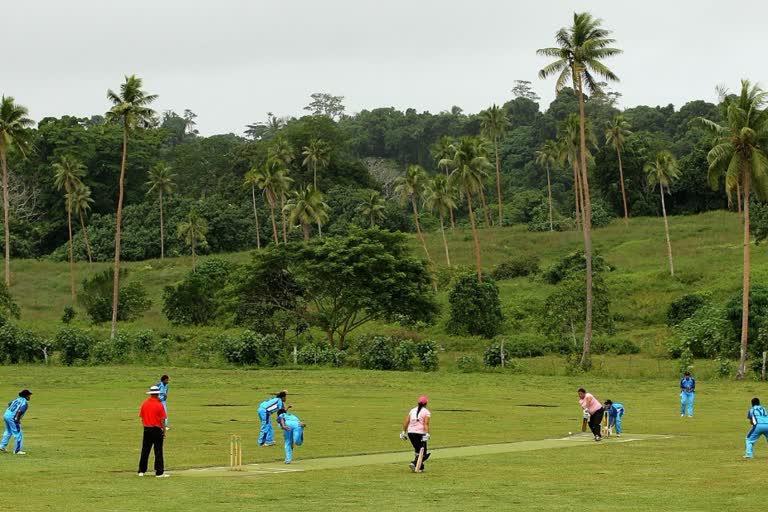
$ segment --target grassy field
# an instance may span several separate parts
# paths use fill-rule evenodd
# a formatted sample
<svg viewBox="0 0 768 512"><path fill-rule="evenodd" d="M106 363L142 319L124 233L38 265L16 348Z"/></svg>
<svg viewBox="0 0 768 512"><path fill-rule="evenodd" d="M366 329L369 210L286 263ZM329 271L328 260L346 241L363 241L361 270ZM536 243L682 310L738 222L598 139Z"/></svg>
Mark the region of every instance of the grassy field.
<svg viewBox="0 0 768 512"><path fill-rule="evenodd" d="M766 389L762 383L699 380L695 417L680 419L676 379L639 379L579 378L493 374L418 374L351 370L251 371L135 367L79 368L24 366L0 367L1 397L10 400L24 385L36 392L24 422L28 457L0 453L0 476L16 511L64 510L99 511L163 510L171 512L192 510L227 511L269 506L301 510L469 510L484 507L500 510L732 510L751 505L762 487L768 456L768 445L759 443L754 461L742 460L748 400ZM287 386L295 413L308 424L305 445L296 449L293 470L319 463L306 460L347 455L401 452L403 457L387 462L283 474L256 474L240 477L188 476L183 469L227 465L230 433L242 434L246 463L281 461L282 447L256 448L258 425L255 406L271 391ZM601 399L621 400L628 408L624 423L627 440L634 434L669 434L672 438L633 442L575 443L564 448L440 458L440 448L561 438L579 427L580 415L575 390L583 384ZM147 385L154 383L162 370L171 374L170 414L172 427L166 443L166 459L171 478L163 480L135 476L142 430L136 415ZM434 455L427 474L415 475L408 470L409 446L397 439L403 416L422 392L430 397Z"/></svg>

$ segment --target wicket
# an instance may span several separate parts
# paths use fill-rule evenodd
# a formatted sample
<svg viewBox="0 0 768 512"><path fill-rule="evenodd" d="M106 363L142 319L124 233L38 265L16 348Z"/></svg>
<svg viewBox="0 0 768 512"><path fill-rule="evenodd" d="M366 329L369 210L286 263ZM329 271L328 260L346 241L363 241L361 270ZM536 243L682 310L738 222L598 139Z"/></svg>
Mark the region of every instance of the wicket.
<svg viewBox="0 0 768 512"><path fill-rule="evenodd" d="M613 432L613 427L609 425L609 415L606 411L604 414L601 426L601 435L606 437L610 437Z"/></svg>
<svg viewBox="0 0 768 512"><path fill-rule="evenodd" d="M243 471L242 462L242 452L241 437L238 435L231 435L230 442L230 470L235 471Z"/></svg>

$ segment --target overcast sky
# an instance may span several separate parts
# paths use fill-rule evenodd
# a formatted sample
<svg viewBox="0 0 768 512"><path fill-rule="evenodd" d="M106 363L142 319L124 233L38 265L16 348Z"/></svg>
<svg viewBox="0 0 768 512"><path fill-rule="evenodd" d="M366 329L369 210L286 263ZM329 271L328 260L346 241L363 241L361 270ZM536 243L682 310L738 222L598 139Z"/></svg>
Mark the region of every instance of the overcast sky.
<svg viewBox="0 0 768 512"><path fill-rule="evenodd" d="M105 90L118 87L124 75L134 73L144 79L146 91L159 94L156 110L189 108L198 114L198 126L203 134L242 132L245 124L265 119L268 110L278 115L300 115L312 92L327 92L344 96L348 113L385 106L438 112L459 104L468 114L509 99L514 79L531 80L546 106L553 97L554 80L539 81L536 73L548 60L537 57L534 50L553 45L554 31L570 22L573 10L586 10L603 19L625 53L607 62L622 80L614 88L623 94L621 106L681 104L693 99L716 100L715 85L723 84L736 89L742 76L766 84L764 50L768 43L768 1L740 2L739 15L724 12L723 3L706 0L646 0L642 2L549 0L529 2L506 0L155 0L0 0L0 31L4 57L0 66L0 94L11 95L28 108L35 121L47 116L102 114L108 107Z"/></svg>

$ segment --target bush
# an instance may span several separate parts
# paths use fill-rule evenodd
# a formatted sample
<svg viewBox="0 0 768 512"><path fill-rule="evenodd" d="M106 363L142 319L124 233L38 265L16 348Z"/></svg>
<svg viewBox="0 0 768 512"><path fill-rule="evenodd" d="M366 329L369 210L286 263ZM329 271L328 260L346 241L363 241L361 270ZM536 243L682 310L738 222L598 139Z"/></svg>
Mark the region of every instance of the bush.
<svg viewBox="0 0 768 512"><path fill-rule="evenodd" d="M112 303L114 280L113 270L106 270L83 280L83 288L77 299L80 304L95 323L110 321L112 317ZM148 298L145 287L139 282L125 282L129 272L125 269L120 269L120 287L118 297L118 310L117 321L124 321L134 320L142 316L151 306L151 302Z"/></svg>
<svg viewBox="0 0 768 512"><path fill-rule="evenodd" d="M324 343L311 342L300 348L297 354L297 363L304 365L309 365L330 366L339 367L343 365L346 358L346 353L330 346Z"/></svg>
<svg viewBox="0 0 768 512"><path fill-rule="evenodd" d="M60 352L62 363L68 366L78 363L82 363L87 362L90 356L91 349L96 343L92 335L80 329L72 327L65 327L57 333L55 340L56 347Z"/></svg>
<svg viewBox="0 0 768 512"><path fill-rule="evenodd" d="M510 258L498 264L491 273L491 277L496 280L502 280L538 274L540 270L538 257L529 255L523 255L514 258Z"/></svg>
<svg viewBox="0 0 768 512"><path fill-rule="evenodd" d="M411 371L413 368L412 360L415 355L415 348L412 342L408 340L400 340L395 347L394 352L394 363L395 369L403 371Z"/></svg>
<svg viewBox="0 0 768 512"><path fill-rule="evenodd" d="M219 313L220 305L219 295L225 286L233 268L233 264L217 258L212 258L203 262L194 270L188 273L184 280L176 285L165 287L163 297L163 312L170 322L176 325L207 325L213 322Z"/></svg>
<svg viewBox="0 0 768 512"><path fill-rule="evenodd" d="M48 343L44 340L30 331L10 323L7 323L0 328L0 363L7 364L28 363L35 362L47 359L48 349Z"/></svg>
<svg viewBox="0 0 768 512"><path fill-rule="evenodd" d="M436 371L439 365L438 346L433 340L424 340L416 342L415 347L416 355L419 360L421 369L426 372Z"/></svg>
<svg viewBox="0 0 768 512"><path fill-rule="evenodd" d="M574 274L586 272L586 258L583 249L575 252L563 257L550 267L543 275L544 280L550 284L557 284ZM595 251L593 251L592 265L594 274L612 271L616 269L610 265Z"/></svg>
<svg viewBox="0 0 768 512"><path fill-rule="evenodd" d="M761 325L768 316L768 286L754 283L750 288L749 299L748 330L748 345L753 344L756 340ZM731 323L736 334L736 338L740 339L742 330L741 326L742 322L742 298L743 292L741 288L730 300L726 306L726 317Z"/></svg>
<svg viewBox="0 0 768 512"><path fill-rule="evenodd" d="M543 202L532 210L532 218L527 224L527 229L532 232L565 231L573 228L574 224L572 220L563 217L557 210L555 205L553 205L552 223L550 225L549 214L549 206L548 202Z"/></svg>
<svg viewBox="0 0 768 512"><path fill-rule="evenodd" d="M75 309L71 306L65 306L64 311L61 319L62 323L67 324L71 323L71 321L75 318L76 314L76 313Z"/></svg>
<svg viewBox="0 0 768 512"><path fill-rule="evenodd" d="M610 224L613 220L614 216L608 206L603 201L594 199L591 201L592 215L592 227L597 228L604 227Z"/></svg>
<svg viewBox="0 0 768 512"><path fill-rule="evenodd" d="M686 348L681 352L679 362L678 369L679 373L683 373L691 370L693 366L694 358L692 352Z"/></svg>
<svg viewBox="0 0 768 512"><path fill-rule="evenodd" d="M7 286L2 282L0 282L0 325L4 325L11 319L20 319L20 308L16 302L13 299Z"/></svg>
<svg viewBox="0 0 768 512"><path fill-rule="evenodd" d="M493 341L486 349L483 357L484 365L490 367L496 367L501 366L502 359L501 354L501 343L498 341ZM509 353L505 344L504 351L504 361L509 360Z"/></svg>
<svg viewBox="0 0 768 512"><path fill-rule="evenodd" d="M450 333L460 335L479 335L490 339L500 332L503 320L498 288L492 279L486 278L482 284L478 281L476 276L468 275L459 278L449 295L450 311L450 317L447 328Z"/></svg>
<svg viewBox="0 0 768 512"><path fill-rule="evenodd" d="M358 344L359 361L360 367L364 369L385 370L392 370L396 368L394 343L391 338L383 336L371 336L358 339Z"/></svg>
<svg viewBox="0 0 768 512"><path fill-rule="evenodd" d="M640 348L636 344L629 340L621 338L622 339L612 338L595 338L591 347L592 353L599 354L611 353L612 354L619 355L636 354L640 352Z"/></svg>
<svg viewBox="0 0 768 512"><path fill-rule="evenodd" d="M674 326L691 317L702 307L707 304L708 300L704 295L696 293L697 294L687 294L673 301L668 308L667 313L667 325Z"/></svg>
<svg viewBox="0 0 768 512"><path fill-rule="evenodd" d="M460 372L465 373L471 373L476 372L480 370L480 364L477 358L473 356L468 356L464 355L457 358L456 363L457 368Z"/></svg>
<svg viewBox="0 0 768 512"><path fill-rule="evenodd" d="M691 356L703 358L721 355L726 357L735 355L738 350L739 345L732 326L726 318L723 310L713 306L703 306L689 318L682 321L674 328L674 335L668 343L668 350L673 357L680 357L684 351L690 352Z"/></svg>
<svg viewBox="0 0 768 512"><path fill-rule="evenodd" d="M726 378L730 376L732 372L732 367L731 360L726 357L719 357L715 360L717 364L716 371L716 375L720 378ZM762 362L759 363L762 365Z"/></svg>
<svg viewBox="0 0 768 512"><path fill-rule="evenodd" d="M260 335L248 330L244 330L240 335L224 337L221 342L222 355L229 363L268 366L274 366L278 365L281 359L282 346L280 340L275 336L270 334L266 335Z"/></svg>

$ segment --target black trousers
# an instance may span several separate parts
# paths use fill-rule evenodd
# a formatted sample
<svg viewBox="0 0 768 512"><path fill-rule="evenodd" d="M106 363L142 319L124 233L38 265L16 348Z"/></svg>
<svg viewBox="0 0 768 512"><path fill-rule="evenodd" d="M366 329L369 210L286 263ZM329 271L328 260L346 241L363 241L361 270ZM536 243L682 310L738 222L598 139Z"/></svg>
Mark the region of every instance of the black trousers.
<svg viewBox="0 0 768 512"><path fill-rule="evenodd" d="M605 410L601 409L591 415L589 421L589 425L590 429L594 436L601 437L601 425L603 418Z"/></svg>
<svg viewBox="0 0 768 512"><path fill-rule="evenodd" d="M156 475L162 475L164 471L163 445L164 437L162 428L156 427L144 427L141 456L140 458L138 472L146 474L150 452L154 448L155 463L154 467Z"/></svg>
<svg viewBox="0 0 768 512"><path fill-rule="evenodd" d="M408 433L408 437L414 449L414 455L413 464L415 465L417 462L419 453L422 447L424 448L424 456L422 460L422 470L424 467L426 461L428 457L427 448L427 442L422 440L424 434L416 433Z"/></svg>

